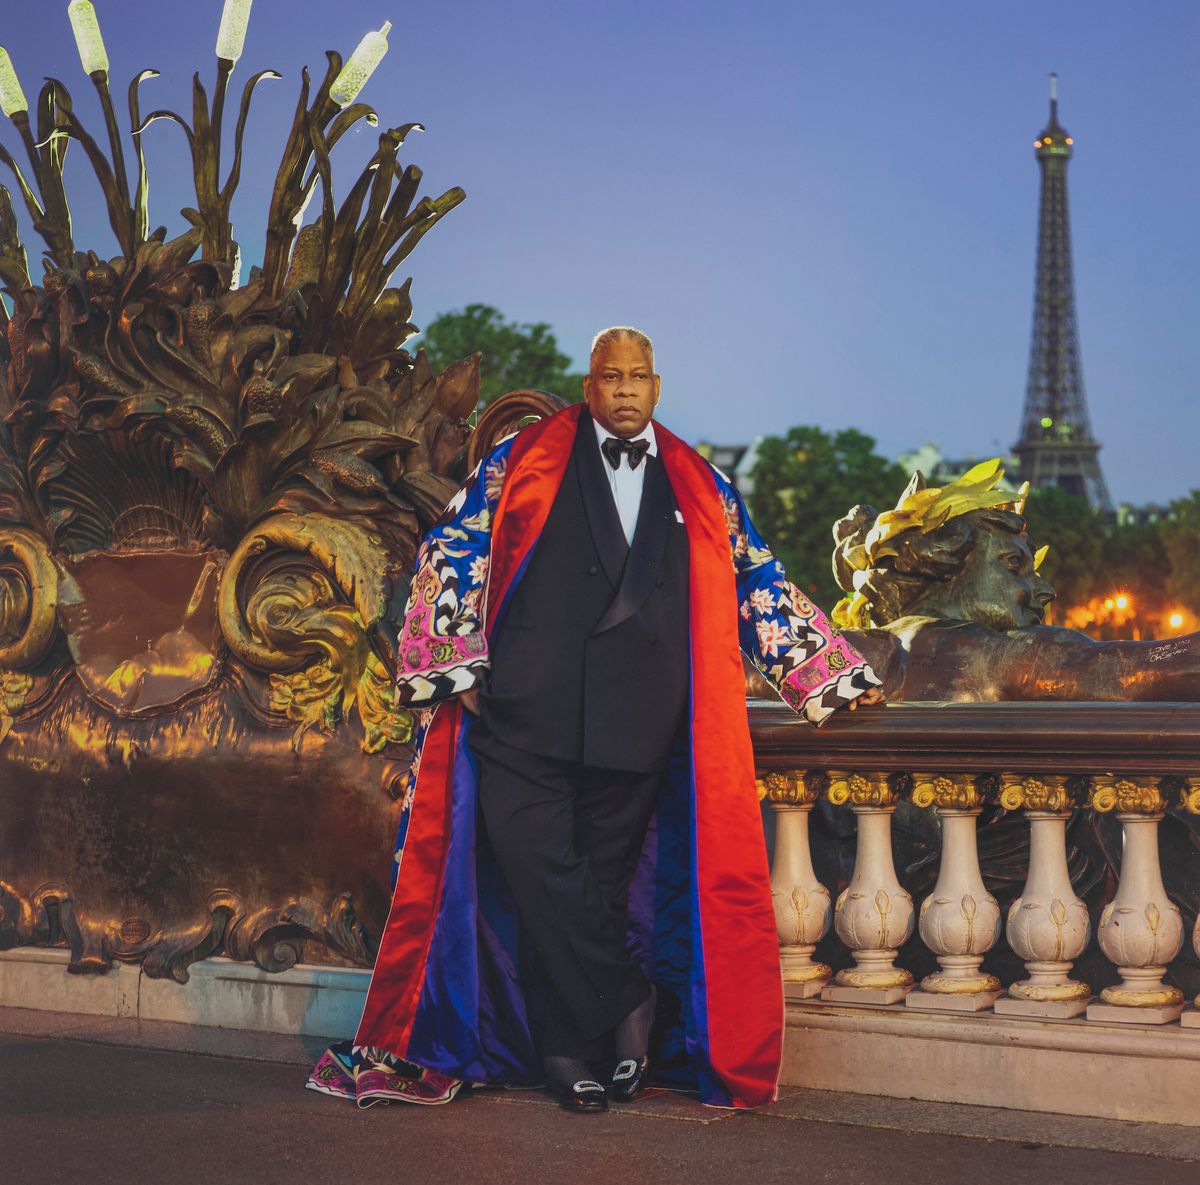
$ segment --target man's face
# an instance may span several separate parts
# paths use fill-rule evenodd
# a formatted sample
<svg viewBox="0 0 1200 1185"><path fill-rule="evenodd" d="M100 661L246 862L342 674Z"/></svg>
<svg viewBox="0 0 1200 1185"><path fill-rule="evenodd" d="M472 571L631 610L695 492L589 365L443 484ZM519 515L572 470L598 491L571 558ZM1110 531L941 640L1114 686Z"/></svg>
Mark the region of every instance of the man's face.
<svg viewBox="0 0 1200 1185"><path fill-rule="evenodd" d="M1043 624L1046 605L1055 598L1053 589L1035 570L1033 549L1027 537L995 528L984 528L964 563L962 572L949 583L947 603L942 609L947 615L977 622L996 630L1005 631Z"/></svg>
<svg viewBox="0 0 1200 1185"><path fill-rule="evenodd" d="M592 361L590 372L584 381L585 399L591 415L601 427L618 438L631 439L641 434L651 419L660 397L660 377L653 373L652 361L647 351L633 339L619 338L598 349Z"/></svg>

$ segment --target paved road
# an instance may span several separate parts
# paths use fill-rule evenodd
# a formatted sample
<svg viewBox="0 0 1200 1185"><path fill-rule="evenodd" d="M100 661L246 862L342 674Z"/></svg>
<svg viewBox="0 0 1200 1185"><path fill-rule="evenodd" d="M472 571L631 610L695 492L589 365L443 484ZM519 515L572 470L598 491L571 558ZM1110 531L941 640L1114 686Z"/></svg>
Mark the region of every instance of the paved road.
<svg viewBox="0 0 1200 1185"><path fill-rule="evenodd" d="M438 1108L376 1107L366 1111L301 1089L305 1070L297 1064L128 1045L140 1032L142 1043L197 1043L185 1026L92 1025L72 1036L44 1035L45 1025L24 1022L18 1010L0 1013L0 1081L0 1181L5 1185L241 1183L327 1182L501 1185L552 1182L589 1185L620 1183L790 1185L949 1185L1002 1182L1008 1185L1196 1185L1200 1180L1200 1132L1013 1113L793 1091L767 1111L754 1114L714 1112L665 1092L603 1116L571 1117L537 1094L487 1092ZM238 1035L224 1034L227 1050L237 1046ZM264 1056L261 1043L240 1056ZM1060 1141L1102 1147L1053 1146ZM168 1041L163 1029L183 1032Z"/></svg>

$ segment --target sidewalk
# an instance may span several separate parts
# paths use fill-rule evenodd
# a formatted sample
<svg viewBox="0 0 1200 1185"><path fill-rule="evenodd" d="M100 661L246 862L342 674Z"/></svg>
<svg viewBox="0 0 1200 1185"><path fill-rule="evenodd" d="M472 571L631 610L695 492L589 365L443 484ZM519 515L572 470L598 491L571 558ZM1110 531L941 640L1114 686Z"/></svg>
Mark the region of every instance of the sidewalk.
<svg viewBox="0 0 1200 1185"><path fill-rule="evenodd" d="M377 1107L364 1111L301 1089L306 1070L322 1044L319 1040L0 1008L0 1179L7 1185L58 1185L75 1179L101 1185L322 1182L508 1185L559 1181L600 1185L616 1182L853 1185L1053 1182L1057 1185L1194 1185L1200 1178L1200 1130L1124 1123L790 1089L772 1106L752 1114L714 1111L677 1095L656 1091L634 1105L599 1116L568 1116L537 1092L483 1092L439 1108Z"/></svg>

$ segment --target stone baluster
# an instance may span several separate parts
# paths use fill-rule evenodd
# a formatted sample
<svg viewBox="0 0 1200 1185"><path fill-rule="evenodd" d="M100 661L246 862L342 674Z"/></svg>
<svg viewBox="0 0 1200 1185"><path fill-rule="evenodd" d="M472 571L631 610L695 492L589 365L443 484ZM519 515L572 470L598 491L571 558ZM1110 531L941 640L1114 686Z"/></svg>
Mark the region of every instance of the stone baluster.
<svg viewBox="0 0 1200 1185"><path fill-rule="evenodd" d="M1182 780L1179 806L1190 813L1200 815L1200 777L1189 777ZM1180 1019L1181 1025L1188 1027L1200 1027L1200 995L1193 1001L1194 1007L1185 1010ZM1193 948L1200 958L1200 915L1198 915L1192 936Z"/></svg>
<svg viewBox="0 0 1200 1185"><path fill-rule="evenodd" d="M1071 967L1088 945L1091 929L1087 906L1073 891L1067 863L1066 828L1077 802L1065 776L1049 775L1042 777L1004 776L999 802L1008 810L1024 809L1030 828L1029 867L1023 891L1008 911L1007 936L1010 947L1025 961L1028 977L1011 985L993 1007L998 1014L1066 1019L1084 1012L1092 996L1090 985L1070 978Z"/></svg>
<svg viewBox="0 0 1200 1185"><path fill-rule="evenodd" d="M1000 905L983 884L978 860L976 826L984 801L974 778L967 776L943 776L914 773L912 802L919 807L936 806L941 824L941 853L938 878L931 894L923 901L919 914L919 932L924 943L936 956L941 969L923 979L919 989L906 996L905 1005L926 1010L978 1011L992 1007L1002 988L997 978L981 969L984 955L1000 937Z"/></svg>
<svg viewBox="0 0 1200 1185"><path fill-rule="evenodd" d="M759 782L760 794L770 802L776 826L770 882L780 944L780 955L786 999L804 999L818 994L832 975L830 967L812 959L816 945L827 932L833 916L830 892L816 877L811 858L809 830L811 812L827 779L820 773L768 773Z"/></svg>
<svg viewBox="0 0 1200 1185"><path fill-rule="evenodd" d="M851 882L838 898L835 908L835 930L854 956L855 966L841 971L822 989L821 998L826 1001L892 1004L905 997L914 981L910 972L894 966L899 947L912 934L914 913L912 897L901 887L895 873L891 840L891 819L899 799L886 774L831 773L827 798L836 805L849 804L857 819L857 849Z"/></svg>
<svg viewBox="0 0 1200 1185"><path fill-rule="evenodd" d="M1168 1023L1180 1017L1184 998L1180 989L1162 983L1168 965L1179 953L1183 940L1182 913L1166 894L1159 861L1158 827L1167 806L1156 779L1096 778L1088 805L1098 812L1116 811L1123 830L1122 862L1116 895L1103 911L1097 932L1102 952L1117 966L1122 982L1101 992L1101 1001L1088 1006L1088 1020L1134 1023Z"/></svg>

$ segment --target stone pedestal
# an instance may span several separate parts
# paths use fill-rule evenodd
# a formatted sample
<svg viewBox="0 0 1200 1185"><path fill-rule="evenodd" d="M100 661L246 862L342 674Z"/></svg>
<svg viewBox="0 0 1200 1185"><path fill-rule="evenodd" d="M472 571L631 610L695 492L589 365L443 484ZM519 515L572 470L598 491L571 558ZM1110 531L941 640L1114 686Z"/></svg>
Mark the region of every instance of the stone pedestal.
<svg viewBox="0 0 1200 1185"><path fill-rule="evenodd" d="M863 1005L883 1006L895 1004L903 1001L912 989L910 984L881 988L843 986L835 982L828 984L821 990L820 997L823 1002ZM893 951L892 956L897 952Z"/></svg>
<svg viewBox="0 0 1200 1185"><path fill-rule="evenodd" d="M1179 1019L1184 1007L1182 1003L1157 1005L1121 1006L1106 1003L1102 1000L1088 1004L1086 1011L1087 1020L1112 1024L1157 1025L1169 1024Z"/></svg>
<svg viewBox="0 0 1200 1185"><path fill-rule="evenodd" d="M945 993L929 992L918 989L909 993L905 998L905 1006L928 1011L971 1012L985 1011L991 1009L1001 994L999 990L995 991L951 994Z"/></svg>
<svg viewBox="0 0 1200 1185"><path fill-rule="evenodd" d="M1015 998L1008 994L1001 994L992 1008L998 1015L1007 1016L1065 1020L1081 1015L1087 1010L1091 997L1076 999L1044 1000Z"/></svg>

